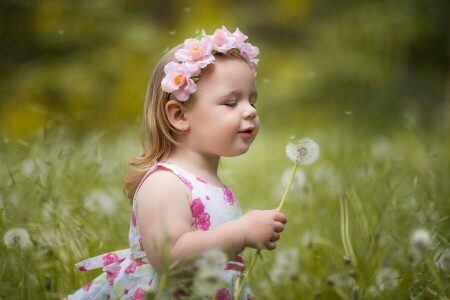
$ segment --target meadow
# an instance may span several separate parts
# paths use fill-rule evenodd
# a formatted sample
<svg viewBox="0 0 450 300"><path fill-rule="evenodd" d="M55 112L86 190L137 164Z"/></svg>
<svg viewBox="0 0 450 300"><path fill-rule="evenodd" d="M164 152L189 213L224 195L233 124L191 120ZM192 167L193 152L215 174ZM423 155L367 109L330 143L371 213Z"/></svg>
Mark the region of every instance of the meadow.
<svg viewBox="0 0 450 300"><path fill-rule="evenodd" d="M224 24L231 32L239 27L260 50L260 62L256 79L259 97L256 105L262 125L258 136L248 153L239 157L222 159L219 172L223 182L233 190L244 212L253 209L274 209L280 201L293 164L285 155L285 146L290 141L307 136L317 142L322 153L314 164L299 169L282 211L289 220L275 251L262 251L262 258L256 264L249 282L257 299L450 299L450 106L448 21L450 9L448 0L412 0L346 1L308 0L250 1L222 0L219 7L216 1L159 0L109 1L0 1L1 34L0 61L0 280L0 299L59 299L73 292L98 275L102 270L79 272L73 264L88 258L115 250L126 249L131 207L123 189L128 159L141 154L140 124L147 83L154 65L167 50L204 30L210 35ZM253 257L255 250L247 249L243 256L248 263Z"/></svg>
<svg viewBox="0 0 450 300"><path fill-rule="evenodd" d="M429 131L403 128L383 136L358 134L343 125L326 131L308 129L306 133L320 145L321 153L317 163L299 169L283 210L289 221L275 251L262 251L262 259L257 262L250 280L256 299L447 299L449 293L450 251L449 185L448 150L442 137ZM70 129L49 121L29 141L2 139L1 144L0 226L4 241L0 246L0 292L2 299L58 299L74 291L96 276L100 271L79 272L74 266L75 262L107 252L126 248L131 205L123 193L123 180L127 167L127 160L141 151L138 130L130 128L93 132L77 137ZM223 181L234 190L243 210L275 208L280 200L292 164L285 155L285 145L297 131L294 123L286 131L263 130L248 153L240 157L222 159L220 171ZM245 259L249 261L256 251L247 248ZM15 232L8 234L14 227L23 229Z"/></svg>

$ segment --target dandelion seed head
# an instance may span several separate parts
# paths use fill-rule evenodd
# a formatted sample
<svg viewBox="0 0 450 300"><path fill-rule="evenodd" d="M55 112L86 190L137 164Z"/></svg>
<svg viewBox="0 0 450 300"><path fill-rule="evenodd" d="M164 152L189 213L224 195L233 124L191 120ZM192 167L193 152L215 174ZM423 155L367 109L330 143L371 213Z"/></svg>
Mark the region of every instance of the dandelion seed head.
<svg viewBox="0 0 450 300"><path fill-rule="evenodd" d="M199 268L200 272L203 270L221 271L225 269L227 261L227 255L221 250L217 248L215 249L211 249L202 253L201 257L196 261L196 266Z"/></svg>
<svg viewBox="0 0 450 300"><path fill-rule="evenodd" d="M278 198L282 196L283 196L285 190L288 185L293 170L292 166L291 168L288 168L282 173L279 184L274 188L274 195L278 202ZM305 172L301 169L297 169L292 182L290 191L299 191L305 186L306 182L306 176Z"/></svg>
<svg viewBox="0 0 450 300"><path fill-rule="evenodd" d="M398 285L399 279L398 280L399 274L400 273L396 270L391 268L384 268L379 270L376 274L375 281L380 291L387 290L391 290L395 289Z"/></svg>
<svg viewBox="0 0 450 300"><path fill-rule="evenodd" d="M308 248L312 248L316 242L316 239L314 235L310 232L305 232L302 238L302 242L304 246Z"/></svg>
<svg viewBox="0 0 450 300"><path fill-rule="evenodd" d="M430 233L425 229L416 229L411 235L410 241L412 246L422 251L426 250L431 246L432 240Z"/></svg>
<svg viewBox="0 0 450 300"><path fill-rule="evenodd" d="M291 277L297 275L298 267L298 258L299 256L298 249L294 248L288 248L284 249L281 249L276 253L275 262L270 273L270 277L272 278L273 282L277 284L284 283L288 282Z"/></svg>
<svg viewBox="0 0 450 300"><path fill-rule="evenodd" d="M30 238L29 234L27 230L22 228L12 228L5 233L4 238L4 244L9 248L17 248L24 249L28 248L31 244L30 242Z"/></svg>
<svg viewBox="0 0 450 300"><path fill-rule="evenodd" d="M335 273L333 274L327 278L327 282L330 286L341 287L347 287L352 286L353 282L352 278L350 278L347 274L341 273Z"/></svg>
<svg viewBox="0 0 450 300"><path fill-rule="evenodd" d="M286 154L290 160L294 162L298 162L300 165L305 166L309 165L315 162L319 156L320 150L318 144L309 138L303 138L298 141L294 143L289 142L286 147Z"/></svg>
<svg viewBox="0 0 450 300"><path fill-rule="evenodd" d="M101 190L93 190L84 200L84 205L86 209L92 212L110 216L116 211L117 205L116 201L108 195L108 194Z"/></svg>
<svg viewBox="0 0 450 300"><path fill-rule="evenodd" d="M442 250L438 252L437 252L434 258L434 262L436 267L440 270L445 272L449 272L450 270L450 248L446 248Z"/></svg>
<svg viewBox="0 0 450 300"><path fill-rule="evenodd" d="M35 165L32 159L27 159L23 161L21 166L21 170L24 175L28 177L32 175L35 171Z"/></svg>
<svg viewBox="0 0 450 300"><path fill-rule="evenodd" d="M206 270L200 270L196 275L194 283L194 291L195 295L205 297L210 297L216 294L216 293L223 285L223 281L221 277L222 272L218 271Z"/></svg>

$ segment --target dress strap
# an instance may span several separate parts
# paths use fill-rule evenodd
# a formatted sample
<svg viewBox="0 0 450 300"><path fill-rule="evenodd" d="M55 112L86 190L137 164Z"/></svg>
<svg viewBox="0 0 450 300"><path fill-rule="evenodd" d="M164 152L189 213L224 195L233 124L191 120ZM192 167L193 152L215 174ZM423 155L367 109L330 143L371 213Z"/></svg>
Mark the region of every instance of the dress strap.
<svg viewBox="0 0 450 300"><path fill-rule="evenodd" d="M153 165L147 172L143 177L141 181L136 189L134 196L134 198L135 198L139 190L144 182L147 178L149 176L157 170L160 169L166 169L171 171L187 186L190 191L192 191L193 187L192 183L191 182L195 177L194 175L169 162L163 161L165 162L159 162Z"/></svg>

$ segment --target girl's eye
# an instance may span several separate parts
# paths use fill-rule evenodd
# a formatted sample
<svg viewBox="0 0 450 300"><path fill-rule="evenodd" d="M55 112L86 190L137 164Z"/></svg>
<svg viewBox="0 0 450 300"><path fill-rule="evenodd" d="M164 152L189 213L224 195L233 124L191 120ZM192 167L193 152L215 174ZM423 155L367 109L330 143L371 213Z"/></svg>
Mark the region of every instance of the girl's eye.
<svg viewBox="0 0 450 300"><path fill-rule="evenodd" d="M250 101L250 105L255 108L256 106L256 101Z"/></svg>
<svg viewBox="0 0 450 300"><path fill-rule="evenodd" d="M228 102L224 104L227 106L232 107L236 105L237 103L237 101L235 100L231 101Z"/></svg>

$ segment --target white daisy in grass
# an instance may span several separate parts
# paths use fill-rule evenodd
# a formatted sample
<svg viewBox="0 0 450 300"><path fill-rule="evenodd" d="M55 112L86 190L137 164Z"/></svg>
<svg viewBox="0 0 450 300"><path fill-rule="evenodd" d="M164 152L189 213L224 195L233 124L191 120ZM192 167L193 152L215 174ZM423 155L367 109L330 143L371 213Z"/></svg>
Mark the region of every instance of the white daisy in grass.
<svg viewBox="0 0 450 300"><path fill-rule="evenodd" d="M27 230L22 228L12 228L5 233L4 238L4 243L7 247L11 249L16 248L22 249L22 250L27 248L31 245L30 238L29 234Z"/></svg>

